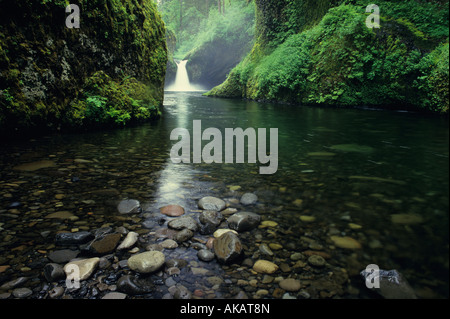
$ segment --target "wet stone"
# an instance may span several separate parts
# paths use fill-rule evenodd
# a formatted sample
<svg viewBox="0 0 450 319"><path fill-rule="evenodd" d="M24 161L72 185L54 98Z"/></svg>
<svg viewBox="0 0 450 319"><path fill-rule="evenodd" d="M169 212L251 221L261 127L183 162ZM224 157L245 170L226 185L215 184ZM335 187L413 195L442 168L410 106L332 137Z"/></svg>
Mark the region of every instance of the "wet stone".
<svg viewBox="0 0 450 319"><path fill-rule="evenodd" d="M60 233L56 235L55 242L56 245L62 245L60 246L69 245L77 245L86 243L90 240L94 238L93 234L87 231L80 231L82 232L68 233Z"/></svg>
<svg viewBox="0 0 450 319"><path fill-rule="evenodd" d="M134 200L132 199L130 200L124 200L119 203L117 207L118 212L121 214L135 214L140 212L140 203L138 200Z"/></svg>
<svg viewBox="0 0 450 319"><path fill-rule="evenodd" d="M25 298L31 296L33 292L32 291L31 289L27 288L15 288L12 293L14 297L19 298Z"/></svg>
<svg viewBox="0 0 450 319"><path fill-rule="evenodd" d="M240 202L243 205L251 205L255 204L258 200L258 196L252 193L246 193L241 197Z"/></svg>
<svg viewBox="0 0 450 319"><path fill-rule="evenodd" d="M48 258L55 263L66 263L75 258L79 255L80 251L76 250L64 249L65 250L60 250L54 251L48 254Z"/></svg>
<svg viewBox="0 0 450 319"><path fill-rule="evenodd" d="M237 259L241 254L243 250L242 244L237 235L231 232L227 232L222 235L214 241L214 251L217 258L221 263L230 263Z"/></svg>
<svg viewBox="0 0 450 319"><path fill-rule="evenodd" d="M105 235L102 239L94 241L90 246L90 250L93 254L97 254L102 255L110 253L115 250L115 249L121 238L121 234L109 234Z"/></svg>
<svg viewBox="0 0 450 319"><path fill-rule="evenodd" d="M213 254L210 250L204 249L200 250L199 250L197 254L198 258L203 261L208 262L212 261L215 257L214 252Z"/></svg>
<svg viewBox="0 0 450 319"><path fill-rule="evenodd" d="M44 270L43 268L44 276L48 282L52 282L60 280L65 278L67 276L66 275L62 266L56 263L50 263L46 265L45 264Z"/></svg>
<svg viewBox="0 0 450 319"><path fill-rule="evenodd" d="M227 221L229 228L235 230L239 232L242 232L250 230L257 227L259 224L261 220L261 218L259 214L248 212L239 212L229 217Z"/></svg>
<svg viewBox="0 0 450 319"><path fill-rule="evenodd" d="M196 232L198 229L198 224L192 217L188 216L183 216L185 217L180 217L173 220L168 223L168 226L173 229L179 230L186 229Z"/></svg>
<svg viewBox="0 0 450 319"><path fill-rule="evenodd" d="M210 197L205 197L201 199L198 203L199 208L210 211L221 211L226 207L226 203L222 200L218 198L208 196Z"/></svg>
<svg viewBox="0 0 450 319"><path fill-rule="evenodd" d="M168 206L162 207L160 210L161 214L171 217L177 217L181 216L185 214L185 212L184 208L178 205L170 205Z"/></svg>

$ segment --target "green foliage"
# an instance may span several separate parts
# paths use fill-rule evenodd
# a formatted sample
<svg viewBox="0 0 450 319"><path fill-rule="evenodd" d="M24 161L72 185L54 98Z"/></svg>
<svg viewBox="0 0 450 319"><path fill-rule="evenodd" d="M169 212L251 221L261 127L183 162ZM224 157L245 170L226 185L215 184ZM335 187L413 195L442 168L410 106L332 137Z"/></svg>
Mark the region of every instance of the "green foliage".
<svg viewBox="0 0 450 319"><path fill-rule="evenodd" d="M151 88L133 78L126 77L120 82L116 82L103 72L99 71L86 81L84 97L72 104L70 117L72 125L99 126L123 126L130 123L146 121L158 115L158 103L153 97L153 93Z"/></svg>
<svg viewBox="0 0 450 319"><path fill-rule="evenodd" d="M255 49L266 54L255 58L255 54L250 54L239 66L234 69L225 83L211 91L209 95L224 96L240 96L252 99L275 100L296 103L340 105L393 105L406 104L435 111L448 112L448 44L439 46L429 54L429 48L434 48L438 37L448 37L448 29L444 32L442 26L448 25L448 17L443 21L442 11L437 10L436 5L410 1L412 10L408 15L402 16L406 7L404 3L382 1L381 6L382 29L368 29L365 24L367 16L364 5L344 4L330 9L316 26L299 33L293 32L298 26L287 29L294 33L270 50ZM429 17L417 17L423 13L430 14L438 20L431 25ZM284 38L289 33L283 32L278 39ZM290 24L297 19L286 19ZM384 11L391 16L383 16ZM425 8L422 13L418 8Z"/></svg>

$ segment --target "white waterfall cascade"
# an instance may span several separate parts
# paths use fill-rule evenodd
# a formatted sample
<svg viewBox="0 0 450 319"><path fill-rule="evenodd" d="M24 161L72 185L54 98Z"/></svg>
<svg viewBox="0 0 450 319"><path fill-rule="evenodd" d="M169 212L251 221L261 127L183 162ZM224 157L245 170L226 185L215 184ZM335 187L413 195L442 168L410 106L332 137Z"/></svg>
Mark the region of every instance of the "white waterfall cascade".
<svg viewBox="0 0 450 319"><path fill-rule="evenodd" d="M182 61L175 61L177 64L177 72L176 76L175 83L167 87L166 90L169 91L187 92L192 91L200 91L204 90L201 87L194 85L191 84L189 78L186 68L186 63L187 65L188 60L184 60Z"/></svg>

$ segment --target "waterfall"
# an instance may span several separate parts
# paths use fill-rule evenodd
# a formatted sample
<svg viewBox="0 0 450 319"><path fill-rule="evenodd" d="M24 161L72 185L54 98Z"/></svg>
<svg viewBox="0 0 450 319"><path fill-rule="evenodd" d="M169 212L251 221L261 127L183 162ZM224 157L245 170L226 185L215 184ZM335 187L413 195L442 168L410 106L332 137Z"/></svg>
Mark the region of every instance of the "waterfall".
<svg viewBox="0 0 450 319"><path fill-rule="evenodd" d="M188 61L189 60L184 60L182 61L175 61L177 64L177 71L176 76L175 83L171 85L166 88L167 91L177 91L181 92L186 91L199 91L203 90L199 87L190 83L189 77L186 69L186 65Z"/></svg>

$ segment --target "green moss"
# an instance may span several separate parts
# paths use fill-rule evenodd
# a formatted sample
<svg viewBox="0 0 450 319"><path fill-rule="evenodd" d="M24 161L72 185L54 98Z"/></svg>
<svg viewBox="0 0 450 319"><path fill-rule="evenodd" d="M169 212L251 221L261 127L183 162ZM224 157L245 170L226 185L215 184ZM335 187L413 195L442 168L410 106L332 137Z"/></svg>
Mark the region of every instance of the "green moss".
<svg viewBox="0 0 450 319"><path fill-rule="evenodd" d="M342 5L329 9L318 24L308 29L303 23L303 31L295 33L300 27L291 21L302 21L297 16L287 19L294 27L281 34L282 43L273 46L260 42L256 44L253 52L239 66L234 69L225 83L213 89L208 95L234 97L239 96L259 100L271 100L307 104L321 104L341 106L370 105L385 106L412 105L418 108L448 112L448 45L440 46L436 50L436 34L432 35L429 28L420 18L408 16L402 17L396 10L405 9L401 2L393 3L383 2L383 12L388 12L390 16L382 16L382 27L378 29L368 29L365 24L367 16L364 6L352 5ZM272 36L272 44L276 42L276 37ZM427 3L416 6L426 7Z"/></svg>
<svg viewBox="0 0 450 319"><path fill-rule="evenodd" d="M0 91L8 93L0 96L0 118L3 119L1 129L30 128L34 127L45 128L88 126L102 125L121 126L140 120L146 120L158 116L158 107L162 104L167 52L165 41L165 27L157 11L153 0L132 0L128 1L114 0L81 0L76 3L81 9L81 29L69 29L64 26L64 7L70 3L65 0L15 1L11 0L3 0L0 15ZM102 117L98 122L93 119L95 107L101 110ZM106 98L106 104L98 104L94 97ZM87 88L93 91L88 95ZM9 96L14 99L11 103Z"/></svg>

